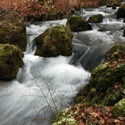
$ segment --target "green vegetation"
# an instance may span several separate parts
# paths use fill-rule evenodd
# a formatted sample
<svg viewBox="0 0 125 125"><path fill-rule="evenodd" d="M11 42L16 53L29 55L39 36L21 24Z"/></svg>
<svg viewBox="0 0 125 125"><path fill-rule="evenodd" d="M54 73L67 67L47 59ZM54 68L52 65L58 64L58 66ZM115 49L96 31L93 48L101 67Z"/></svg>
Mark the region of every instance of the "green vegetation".
<svg viewBox="0 0 125 125"><path fill-rule="evenodd" d="M63 125L67 124L74 125L78 125L77 121L74 119L74 114L72 114L70 113L71 107L69 108L67 108L59 113L58 115L57 113L56 119L54 123L54 124L51 125Z"/></svg>
<svg viewBox="0 0 125 125"><path fill-rule="evenodd" d="M113 116L121 116L125 117L125 98L123 98L123 99L119 101L119 102L114 105L112 113L115 115Z"/></svg>

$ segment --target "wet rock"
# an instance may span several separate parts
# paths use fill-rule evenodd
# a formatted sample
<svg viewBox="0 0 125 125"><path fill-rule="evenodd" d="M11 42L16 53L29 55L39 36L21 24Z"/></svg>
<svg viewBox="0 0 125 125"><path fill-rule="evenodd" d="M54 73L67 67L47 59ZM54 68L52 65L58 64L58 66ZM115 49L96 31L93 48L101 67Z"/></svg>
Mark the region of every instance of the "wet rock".
<svg viewBox="0 0 125 125"><path fill-rule="evenodd" d="M47 29L46 31L35 39L36 44L37 48L36 53L35 51L35 55L43 56L44 57L54 57L59 55L68 56L72 54L72 41L73 35L70 30L70 29L62 25L58 25L52 28Z"/></svg>
<svg viewBox="0 0 125 125"><path fill-rule="evenodd" d="M72 17L71 15L67 21L66 26L70 28L72 30L70 31L78 32L83 31L90 30L93 28L89 25L91 24L87 24L89 23L87 22L81 17L76 15L72 15Z"/></svg>
<svg viewBox="0 0 125 125"><path fill-rule="evenodd" d="M18 13L8 10L1 8L0 9L0 44L4 44L6 43L15 45L19 47L23 50L25 50L26 46L26 29L24 24L24 20Z"/></svg>
<svg viewBox="0 0 125 125"><path fill-rule="evenodd" d="M119 102L114 105L112 112L114 116L121 116L125 117L125 98L123 98L123 99L119 101Z"/></svg>
<svg viewBox="0 0 125 125"><path fill-rule="evenodd" d="M121 18L125 18L125 3L123 3L119 8L116 13L116 18L119 18L117 19Z"/></svg>
<svg viewBox="0 0 125 125"><path fill-rule="evenodd" d="M19 66L20 68L23 64L23 60L22 59L24 55L20 48L17 47L13 45L5 44L0 44L0 80L6 80L4 81L9 80L11 80L15 78L16 78L17 72L18 74Z"/></svg>
<svg viewBox="0 0 125 125"><path fill-rule="evenodd" d="M98 15L94 15L90 17L89 16L88 22L91 23L99 23L103 21L103 16L100 14L96 14Z"/></svg>

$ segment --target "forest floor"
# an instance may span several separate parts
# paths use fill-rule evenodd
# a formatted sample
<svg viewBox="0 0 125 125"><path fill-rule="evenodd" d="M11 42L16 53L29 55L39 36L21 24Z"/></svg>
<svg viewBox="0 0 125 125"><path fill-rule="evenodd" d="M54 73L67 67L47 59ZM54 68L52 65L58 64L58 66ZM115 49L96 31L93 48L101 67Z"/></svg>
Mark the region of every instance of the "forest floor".
<svg viewBox="0 0 125 125"><path fill-rule="evenodd" d="M26 18L29 17L37 17L43 15L45 15L47 20L47 17L55 15L57 15L57 16L61 14L63 15L67 15L67 16L71 14L75 9L79 9L81 7L87 7L94 6L92 7L99 5L100 1L101 0L83 0L85 1L81 0L47 0L47 2L38 2L38 0L0 0L0 7L6 8L7 9L16 11L24 17Z"/></svg>

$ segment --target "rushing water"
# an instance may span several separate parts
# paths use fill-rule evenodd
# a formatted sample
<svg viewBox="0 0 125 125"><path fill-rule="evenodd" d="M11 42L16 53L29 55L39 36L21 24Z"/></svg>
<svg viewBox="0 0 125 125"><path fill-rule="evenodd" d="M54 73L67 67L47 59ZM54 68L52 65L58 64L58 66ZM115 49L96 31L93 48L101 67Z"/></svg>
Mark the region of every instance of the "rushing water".
<svg viewBox="0 0 125 125"><path fill-rule="evenodd" d="M44 32L48 28L56 25L61 24L65 25L67 20L66 19L54 21L48 21L35 24L27 24L27 36L28 42L24 58L23 59L25 64L20 70L18 74L16 79L10 82L6 83L0 84L0 125L50 125L52 124L51 120L52 120L56 112L70 105L71 101L82 85L84 85L88 80L90 76L89 70L90 71L100 63L104 60L104 55L115 42L120 43L124 43L125 39L122 35L123 29L125 25L122 20L116 20L114 14L116 10L112 10L111 8L102 7L95 9L90 9L82 10L79 14L86 19L90 16L98 13L102 14L105 18L102 23L98 24L92 24L94 30L74 33L73 46L73 54L68 57L61 56L49 58L45 58L34 55L36 48L33 40L40 34Z"/></svg>

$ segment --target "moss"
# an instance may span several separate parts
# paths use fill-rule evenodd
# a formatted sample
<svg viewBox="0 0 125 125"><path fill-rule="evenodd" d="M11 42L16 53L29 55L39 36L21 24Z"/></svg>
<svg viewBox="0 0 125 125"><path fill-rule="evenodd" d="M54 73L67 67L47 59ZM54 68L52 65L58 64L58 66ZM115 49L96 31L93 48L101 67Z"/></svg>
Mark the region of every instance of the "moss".
<svg viewBox="0 0 125 125"><path fill-rule="evenodd" d="M53 125L63 125L67 124L74 125L78 125L75 119L73 118L64 118L66 117L63 118L59 121L54 123Z"/></svg>
<svg viewBox="0 0 125 125"><path fill-rule="evenodd" d="M71 15L67 21L66 26L70 28L72 32L73 31L76 32L80 31L84 31L88 30L88 26L89 26L87 22L81 17L76 15L72 15L72 17Z"/></svg>
<svg viewBox="0 0 125 125"><path fill-rule="evenodd" d="M20 67L24 64L23 63L22 59L24 55L23 54L23 53L20 49L15 46L7 44L0 44L0 80L11 80L15 78L18 72L19 68Z"/></svg>
<svg viewBox="0 0 125 125"><path fill-rule="evenodd" d="M125 117L125 98L123 98L123 99L119 101L119 102L115 104L112 111L113 115L117 117L117 116L121 116Z"/></svg>
<svg viewBox="0 0 125 125"><path fill-rule="evenodd" d="M83 96L76 96L75 100L75 104L83 102L82 101Z"/></svg>
<svg viewBox="0 0 125 125"><path fill-rule="evenodd" d="M95 88L91 88L87 96L87 98L91 99L92 97L93 99L96 93L96 89Z"/></svg>
<svg viewBox="0 0 125 125"><path fill-rule="evenodd" d="M116 18L119 18L117 19L121 18L125 18L125 3L123 3L119 8L116 13Z"/></svg>
<svg viewBox="0 0 125 125"><path fill-rule="evenodd" d="M47 29L46 31L35 39L36 44L37 48L36 52L34 53L37 55L45 57L52 57L60 55L67 56L71 55L72 51L72 40L73 36L70 30L70 29L67 28L62 25L58 25L52 28Z"/></svg>
<svg viewBox="0 0 125 125"><path fill-rule="evenodd" d="M89 18L88 22L91 23L99 23L103 21L103 16L100 14L96 14L98 15L94 15Z"/></svg>
<svg viewBox="0 0 125 125"><path fill-rule="evenodd" d="M6 44L4 43L11 44L15 45L19 47L23 50L25 50L26 46L27 39L26 38L26 29L24 24L24 20L18 13L11 11L5 10L7 9L0 8L0 44Z"/></svg>
<svg viewBox="0 0 125 125"><path fill-rule="evenodd" d="M56 115L56 119L54 123L51 125L63 125L67 124L74 125L78 125L77 121L74 119L74 115L76 114L71 114L70 112L70 108L66 108L66 109L62 111Z"/></svg>

